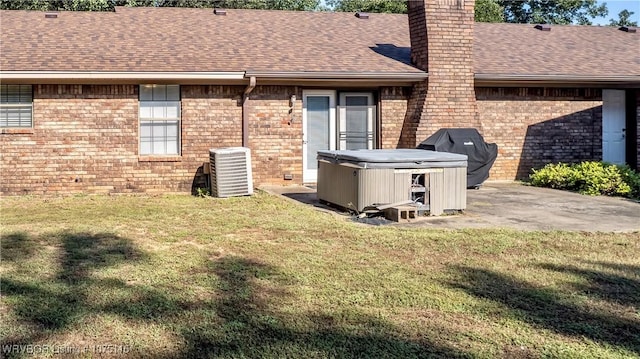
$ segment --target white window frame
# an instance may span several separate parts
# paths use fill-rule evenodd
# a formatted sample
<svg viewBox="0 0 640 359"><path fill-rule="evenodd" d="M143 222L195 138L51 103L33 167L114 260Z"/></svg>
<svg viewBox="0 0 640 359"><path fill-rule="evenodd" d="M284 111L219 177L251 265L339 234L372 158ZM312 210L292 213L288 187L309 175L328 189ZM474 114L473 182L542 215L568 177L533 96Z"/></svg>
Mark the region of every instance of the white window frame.
<svg viewBox="0 0 640 359"><path fill-rule="evenodd" d="M12 128L29 129L33 128L33 85L22 85L0 84L0 128ZM18 119L18 126L9 126L9 115L12 110L23 111L27 109L30 115L28 120L28 124L22 124L22 119ZM9 93L9 89L18 85L18 102L8 102ZM20 88L28 86L30 95L28 101L22 101Z"/></svg>
<svg viewBox="0 0 640 359"><path fill-rule="evenodd" d="M139 141L139 155L144 156L181 156L181 90L180 85L169 85L143 84L139 86L139 133L138 137ZM164 136L164 152L157 152L153 147L156 142L153 138L154 126L157 124L164 127ZM166 133L169 128L175 126L176 130L176 152L168 151L167 147L170 142L169 136ZM177 87L177 99L167 99L168 87ZM151 141L143 141L143 127L147 125L151 125L149 129ZM151 99L146 96L147 92L142 89L151 88ZM143 149L145 143L150 143L150 150ZM159 116L153 112L159 111L164 112ZM169 112L175 108L175 115ZM154 91L157 89L165 89L162 91ZM154 96L158 96L157 100Z"/></svg>

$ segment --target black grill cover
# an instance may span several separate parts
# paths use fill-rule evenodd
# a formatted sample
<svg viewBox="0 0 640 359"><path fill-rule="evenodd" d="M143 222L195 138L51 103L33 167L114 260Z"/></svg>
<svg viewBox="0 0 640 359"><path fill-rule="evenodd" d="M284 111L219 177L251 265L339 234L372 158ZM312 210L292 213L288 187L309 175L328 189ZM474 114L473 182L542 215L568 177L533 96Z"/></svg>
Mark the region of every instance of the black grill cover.
<svg viewBox="0 0 640 359"><path fill-rule="evenodd" d="M467 182L467 188L477 187L483 183L489 176L489 171L493 164L497 156L498 147L495 143L490 144L485 142L481 134L475 128L444 128L439 130L420 144L417 148L428 150L461 154L468 155Z"/></svg>

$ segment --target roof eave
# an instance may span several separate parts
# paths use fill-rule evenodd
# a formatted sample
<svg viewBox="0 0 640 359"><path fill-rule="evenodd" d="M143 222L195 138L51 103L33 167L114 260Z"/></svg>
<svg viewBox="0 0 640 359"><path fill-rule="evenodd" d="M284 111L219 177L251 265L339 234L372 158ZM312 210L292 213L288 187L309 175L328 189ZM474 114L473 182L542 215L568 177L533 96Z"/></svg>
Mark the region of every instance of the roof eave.
<svg viewBox="0 0 640 359"><path fill-rule="evenodd" d="M475 82L476 86L487 86L491 87L500 86L514 87L519 86L540 86L585 87L589 86L594 87L610 87L608 86L637 88L640 84L640 75L620 75L608 76L586 75L538 75L502 74L476 73L475 78Z"/></svg>
<svg viewBox="0 0 640 359"><path fill-rule="evenodd" d="M143 82L164 83L197 84L200 83L246 83L245 72L133 72L91 71L0 71L0 80L5 83L15 83L26 82L35 84L135 84Z"/></svg>
<svg viewBox="0 0 640 359"><path fill-rule="evenodd" d="M363 86L400 85L408 85L425 80L429 75L424 72L275 72L271 71L213 72L112 72L90 71L0 71L0 80L5 83L56 84L137 84L143 82L189 84L244 84L248 78L257 77L259 84L281 84L312 85L316 84L333 85L359 85Z"/></svg>
<svg viewBox="0 0 640 359"><path fill-rule="evenodd" d="M314 84L330 84L334 85L342 83L353 85L354 84L366 85L374 84L383 85L387 84L410 85L410 84L423 81L428 78L428 73L424 72L304 72L306 71L296 72L260 71L247 71L245 76L249 77L253 76L257 78L258 83L279 83Z"/></svg>

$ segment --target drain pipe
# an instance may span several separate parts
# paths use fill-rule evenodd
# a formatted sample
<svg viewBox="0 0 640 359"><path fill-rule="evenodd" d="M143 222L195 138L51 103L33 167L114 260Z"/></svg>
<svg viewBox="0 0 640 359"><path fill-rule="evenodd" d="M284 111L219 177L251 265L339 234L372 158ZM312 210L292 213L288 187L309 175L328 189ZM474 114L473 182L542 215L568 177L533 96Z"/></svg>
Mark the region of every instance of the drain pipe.
<svg viewBox="0 0 640 359"><path fill-rule="evenodd" d="M256 85L256 77L252 75L249 79L249 84L246 88L243 94L242 101L242 147L248 147L249 143L249 128L248 121L249 123L248 116L249 116L247 107L248 105L249 94L252 92Z"/></svg>

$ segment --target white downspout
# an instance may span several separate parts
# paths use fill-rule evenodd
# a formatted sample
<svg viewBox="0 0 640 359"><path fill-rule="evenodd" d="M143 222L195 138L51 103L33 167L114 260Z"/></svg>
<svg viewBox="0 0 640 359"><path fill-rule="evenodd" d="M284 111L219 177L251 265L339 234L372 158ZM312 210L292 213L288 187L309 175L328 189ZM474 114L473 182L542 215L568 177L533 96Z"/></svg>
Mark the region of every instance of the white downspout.
<svg viewBox="0 0 640 359"><path fill-rule="evenodd" d="M249 94L252 92L256 85L256 77L252 75L249 79L249 84L246 88L243 94L242 101L242 147L248 147L249 143L249 121L248 116L247 101L249 98Z"/></svg>

